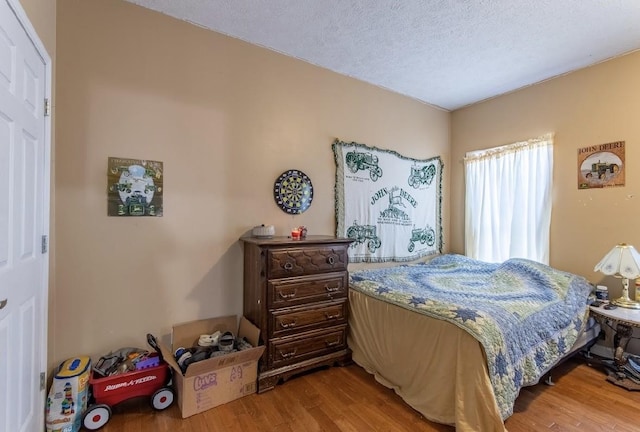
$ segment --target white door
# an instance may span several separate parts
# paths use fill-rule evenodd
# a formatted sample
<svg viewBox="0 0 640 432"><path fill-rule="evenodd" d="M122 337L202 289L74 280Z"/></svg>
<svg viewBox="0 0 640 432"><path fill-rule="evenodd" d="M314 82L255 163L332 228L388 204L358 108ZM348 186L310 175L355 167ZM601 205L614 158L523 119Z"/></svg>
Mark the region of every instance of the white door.
<svg viewBox="0 0 640 432"><path fill-rule="evenodd" d="M44 103L50 84L50 61L17 0L0 0L0 324L0 432L30 432L43 430L45 390L41 388L40 377L46 366L46 353L48 254L42 251L42 237L48 235L49 197L50 123L44 112Z"/></svg>

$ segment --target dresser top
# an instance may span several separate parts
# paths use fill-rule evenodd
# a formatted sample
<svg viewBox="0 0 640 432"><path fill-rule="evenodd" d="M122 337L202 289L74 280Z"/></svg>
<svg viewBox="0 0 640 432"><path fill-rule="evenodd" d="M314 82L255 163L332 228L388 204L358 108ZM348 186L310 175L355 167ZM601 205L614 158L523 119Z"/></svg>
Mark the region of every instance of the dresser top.
<svg viewBox="0 0 640 432"><path fill-rule="evenodd" d="M261 238L248 236L246 237L241 237L240 240L246 243L261 245L286 246L298 246L316 244L328 244L343 243L347 244L353 242L353 239L322 235L308 235L305 239L295 240L290 237L284 236L275 236L271 238Z"/></svg>

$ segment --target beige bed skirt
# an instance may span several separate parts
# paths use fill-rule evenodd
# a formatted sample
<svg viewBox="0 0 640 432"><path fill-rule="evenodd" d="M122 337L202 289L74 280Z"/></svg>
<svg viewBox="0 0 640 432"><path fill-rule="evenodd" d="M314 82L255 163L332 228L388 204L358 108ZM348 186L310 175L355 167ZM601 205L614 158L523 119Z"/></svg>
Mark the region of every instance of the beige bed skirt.
<svg viewBox="0 0 640 432"><path fill-rule="evenodd" d="M465 331L450 323L432 318L382 301L353 290L349 290L350 304L350 331L348 342L353 352L353 360L370 373L383 385L394 390L408 404L430 420L439 423L455 425L457 431L482 432L505 431L504 426L488 374L485 355L480 343Z"/></svg>

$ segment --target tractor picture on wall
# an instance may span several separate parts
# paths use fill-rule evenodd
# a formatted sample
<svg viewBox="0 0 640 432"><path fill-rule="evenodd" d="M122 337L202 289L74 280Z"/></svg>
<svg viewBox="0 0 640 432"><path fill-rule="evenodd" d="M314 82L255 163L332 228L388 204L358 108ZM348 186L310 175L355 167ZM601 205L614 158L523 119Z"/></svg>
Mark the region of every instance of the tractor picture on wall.
<svg viewBox="0 0 640 432"><path fill-rule="evenodd" d="M378 165L378 157L370 153L354 151L346 153L346 164L350 171L355 174L360 170L369 170L369 174L372 181L377 181L382 175L382 170Z"/></svg>
<svg viewBox="0 0 640 432"><path fill-rule="evenodd" d="M592 178L595 174L601 180L605 179L607 172L613 175L619 172L620 168L619 164L613 163L604 163L599 161L596 163L592 163L591 168L591 172L587 173L586 176L587 179Z"/></svg>
<svg viewBox="0 0 640 432"><path fill-rule="evenodd" d="M412 229L410 241L408 247L408 251L412 253L415 248L415 243L419 242L422 244L426 244L429 246L433 246L435 242L435 231L430 227L425 228L416 228Z"/></svg>
<svg viewBox="0 0 640 432"><path fill-rule="evenodd" d="M411 167L411 173L408 179L408 184L412 187L416 189L422 185L426 184L427 186L431 184L436 173L436 168L434 164L430 164L422 167L414 166Z"/></svg>
<svg viewBox="0 0 640 432"><path fill-rule="evenodd" d="M376 234L376 226L372 225L360 225L354 220L354 224L347 229L347 237L354 240L350 247L355 247L366 242L368 250L373 254L381 245L381 241Z"/></svg>

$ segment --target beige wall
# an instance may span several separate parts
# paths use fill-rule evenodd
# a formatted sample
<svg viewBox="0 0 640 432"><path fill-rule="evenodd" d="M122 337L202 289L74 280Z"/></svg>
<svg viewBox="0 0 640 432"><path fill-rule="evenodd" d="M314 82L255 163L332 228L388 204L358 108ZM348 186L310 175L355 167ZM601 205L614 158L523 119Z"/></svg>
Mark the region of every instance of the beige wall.
<svg viewBox="0 0 640 432"><path fill-rule="evenodd" d="M19 0L29 19L52 60L55 60L56 46L56 0Z"/></svg>
<svg viewBox="0 0 640 432"><path fill-rule="evenodd" d="M456 252L464 252L464 169L462 160L466 151L493 147L537 136L547 132L555 132L553 206L551 226L550 264L561 269L581 274L596 284L603 280L602 275L593 271L593 267L616 243L627 242L640 248L640 233L637 222L640 211L640 174L636 165L640 160L640 56L639 51L532 87L454 112L452 118L450 229L451 249ZM626 141L626 186L618 188L577 190L577 149L614 141ZM605 280L616 297L620 292L620 281L609 278Z"/></svg>
<svg viewBox="0 0 640 432"><path fill-rule="evenodd" d="M441 155L445 164L444 193L448 194L450 114L392 93L118 0L91 1L59 0L58 5L56 199L56 247L55 314L50 324L54 333L54 361L82 353L96 356L125 345L144 345L146 332L166 337L173 323L211 316L242 313L242 248L238 238L259 223L274 224L281 235L293 225L308 225L310 234L334 234L334 193L335 165L330 143L337 138L395 150L405 155L420 158ZM163 161L165 171L164 216L160 218L128 218L106 217L107 157L125 157ZM296 218L284 214L274 203L271 186L278 175L292 167L308 173L314 185L314 200L309 210ZM448 220L448 200L444 198L443 217ZM444 223L444 242L448 246L448 223Z"/></svg>

